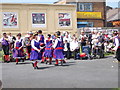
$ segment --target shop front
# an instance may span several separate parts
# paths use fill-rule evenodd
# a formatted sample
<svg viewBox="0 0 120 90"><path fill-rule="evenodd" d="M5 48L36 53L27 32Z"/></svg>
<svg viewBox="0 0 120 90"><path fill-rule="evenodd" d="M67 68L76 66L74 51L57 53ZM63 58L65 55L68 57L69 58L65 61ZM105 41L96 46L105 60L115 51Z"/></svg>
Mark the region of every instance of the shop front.
<svg viewBox="0 0 120 90"><path fill-rule="evenodd" d="M93 27L93 22L77 22L77 28L86 27Z"/></svg>
<svg viewBox="0 0 120 90"><path fill-rule="evenodd" d="M101 12L77 12L77 28L86 27L101 27L99 26L100 24L97 26L96 23L103 23L104 22L100 22L98 21L102 21L102 16Z"/></svg>

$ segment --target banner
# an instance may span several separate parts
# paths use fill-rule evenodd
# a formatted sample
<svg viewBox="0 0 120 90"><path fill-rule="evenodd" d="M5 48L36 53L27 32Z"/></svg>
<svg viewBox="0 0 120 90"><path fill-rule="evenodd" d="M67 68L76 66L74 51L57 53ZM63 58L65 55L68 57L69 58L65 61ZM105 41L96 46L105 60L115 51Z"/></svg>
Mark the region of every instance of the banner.
<svg viewBox="0 0 120 90"><path fill-rule="evenodd" d="M101 12L77 12L77 18L86 19L102 19L102 16Z"/></svg>
<svg viewBox="0 0 120 90"><path fill-rule="evenodd" d="M3 15L2 14L3 18L2 16L3 21L2 19L3 23L2 21L3 24L3 28L17 28L18 26L18 14L15 12L4 12L2 13Z"/></svg>
<svg viewBox="0 0 120 90"><path fill-rule="evenodd" d="M46 27L46 14L44 13L32 13L32 27Z"/></svg>
<svg viewBox="0 0 120 90"><path fill-rule="evenodd" d="M66 27L71 26L71 14L69 13L60 13L58 14L59 18L59 26L62 27Z"/></svg>

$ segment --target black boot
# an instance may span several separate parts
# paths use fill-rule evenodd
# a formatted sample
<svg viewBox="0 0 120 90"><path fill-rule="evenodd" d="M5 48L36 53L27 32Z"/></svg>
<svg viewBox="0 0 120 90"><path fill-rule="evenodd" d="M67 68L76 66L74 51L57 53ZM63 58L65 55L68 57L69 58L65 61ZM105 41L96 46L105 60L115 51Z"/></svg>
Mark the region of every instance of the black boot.
<svg viewBox="0 0 120 90"><path fill-rule="evenodd" d="M44 61L41 61L41 63L44 63Z"/></svg>
<svg viewBox="0 0 120 90"><path fill-rule="evenodd" d="M61 66L63 66L63 64L64 60L61 61Z"/></svg>
<svg viewBox="0 0 120 90"><path fill-rule="evenodd" d="M36 67L33 68L35 69L39 69L37 65Z"/></svg>
<svg viewBox="0 0 120 90"><path fill-rule="evenodd" d="M50 65L53 63L49 62L49 66Z"/></svg>
<svg viewBox="0 0 120 90"><path fill-rule="evenodd" d="M46 61L46 64L48 64L48 61Z"/></svg>
<svg viewBox="0 0 120 90"><path fill-rule="evenodd" d="M16 62L16 65L18 65L18 62Z"/></svg>
<svg viewBox="0 0 120 90"><path fill-rule="evenodd" d="M8 64L10 61L7 61Z"/></svg>
<svg viewBox="0 0 120 90"><path fill-rule="evenodd" d="M57 64L55 64L55 66L60 66Z"/></svg>
<svg viewBox="0 0 120 90"><path fill-rule="evenodd" d="M63 63L66 63L65 59L64 61L63 59Z"/></svg>
<svg viewBox="0 0 120 90"><path fill-rule="evenodd" d="M33 68L34 67L34 63L32 63Z"/></svg>

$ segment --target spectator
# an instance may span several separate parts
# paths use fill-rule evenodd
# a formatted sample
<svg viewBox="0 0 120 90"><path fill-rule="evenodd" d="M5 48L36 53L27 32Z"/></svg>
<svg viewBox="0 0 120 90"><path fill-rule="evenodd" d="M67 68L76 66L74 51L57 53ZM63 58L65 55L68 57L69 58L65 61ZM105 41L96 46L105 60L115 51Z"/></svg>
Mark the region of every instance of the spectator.
<svg viewBox="0 0 120 90"><path fill-rule="evenodd" d="M70 42L70 49L74 56L75 61L77 59L76 56L79 51L79 45L76 37L75 39L72 40L74 41Z"/></svg>

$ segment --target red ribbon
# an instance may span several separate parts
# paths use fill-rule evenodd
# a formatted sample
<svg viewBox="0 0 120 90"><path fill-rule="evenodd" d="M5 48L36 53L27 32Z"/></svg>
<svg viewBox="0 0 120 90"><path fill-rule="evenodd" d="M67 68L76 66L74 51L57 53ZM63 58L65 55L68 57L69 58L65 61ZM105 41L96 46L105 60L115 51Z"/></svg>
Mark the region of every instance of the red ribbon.
<svg viewBox="0 0 120 90"><path fill-rule="evenodd" d="M54 48L57 49L64 49L61 47L56 47L58 48Z"/></svg>
<svg viewBox="0 0 120 90"><path fill-rule="evenodd" d="M45 48L45 50L51 50L51 48Z"/></svg>
<svg viewBox="0 0 120 90"><path fill-rule="evenodd" d="M19 47L16 47L16 49L19 49Z"/></svg>

